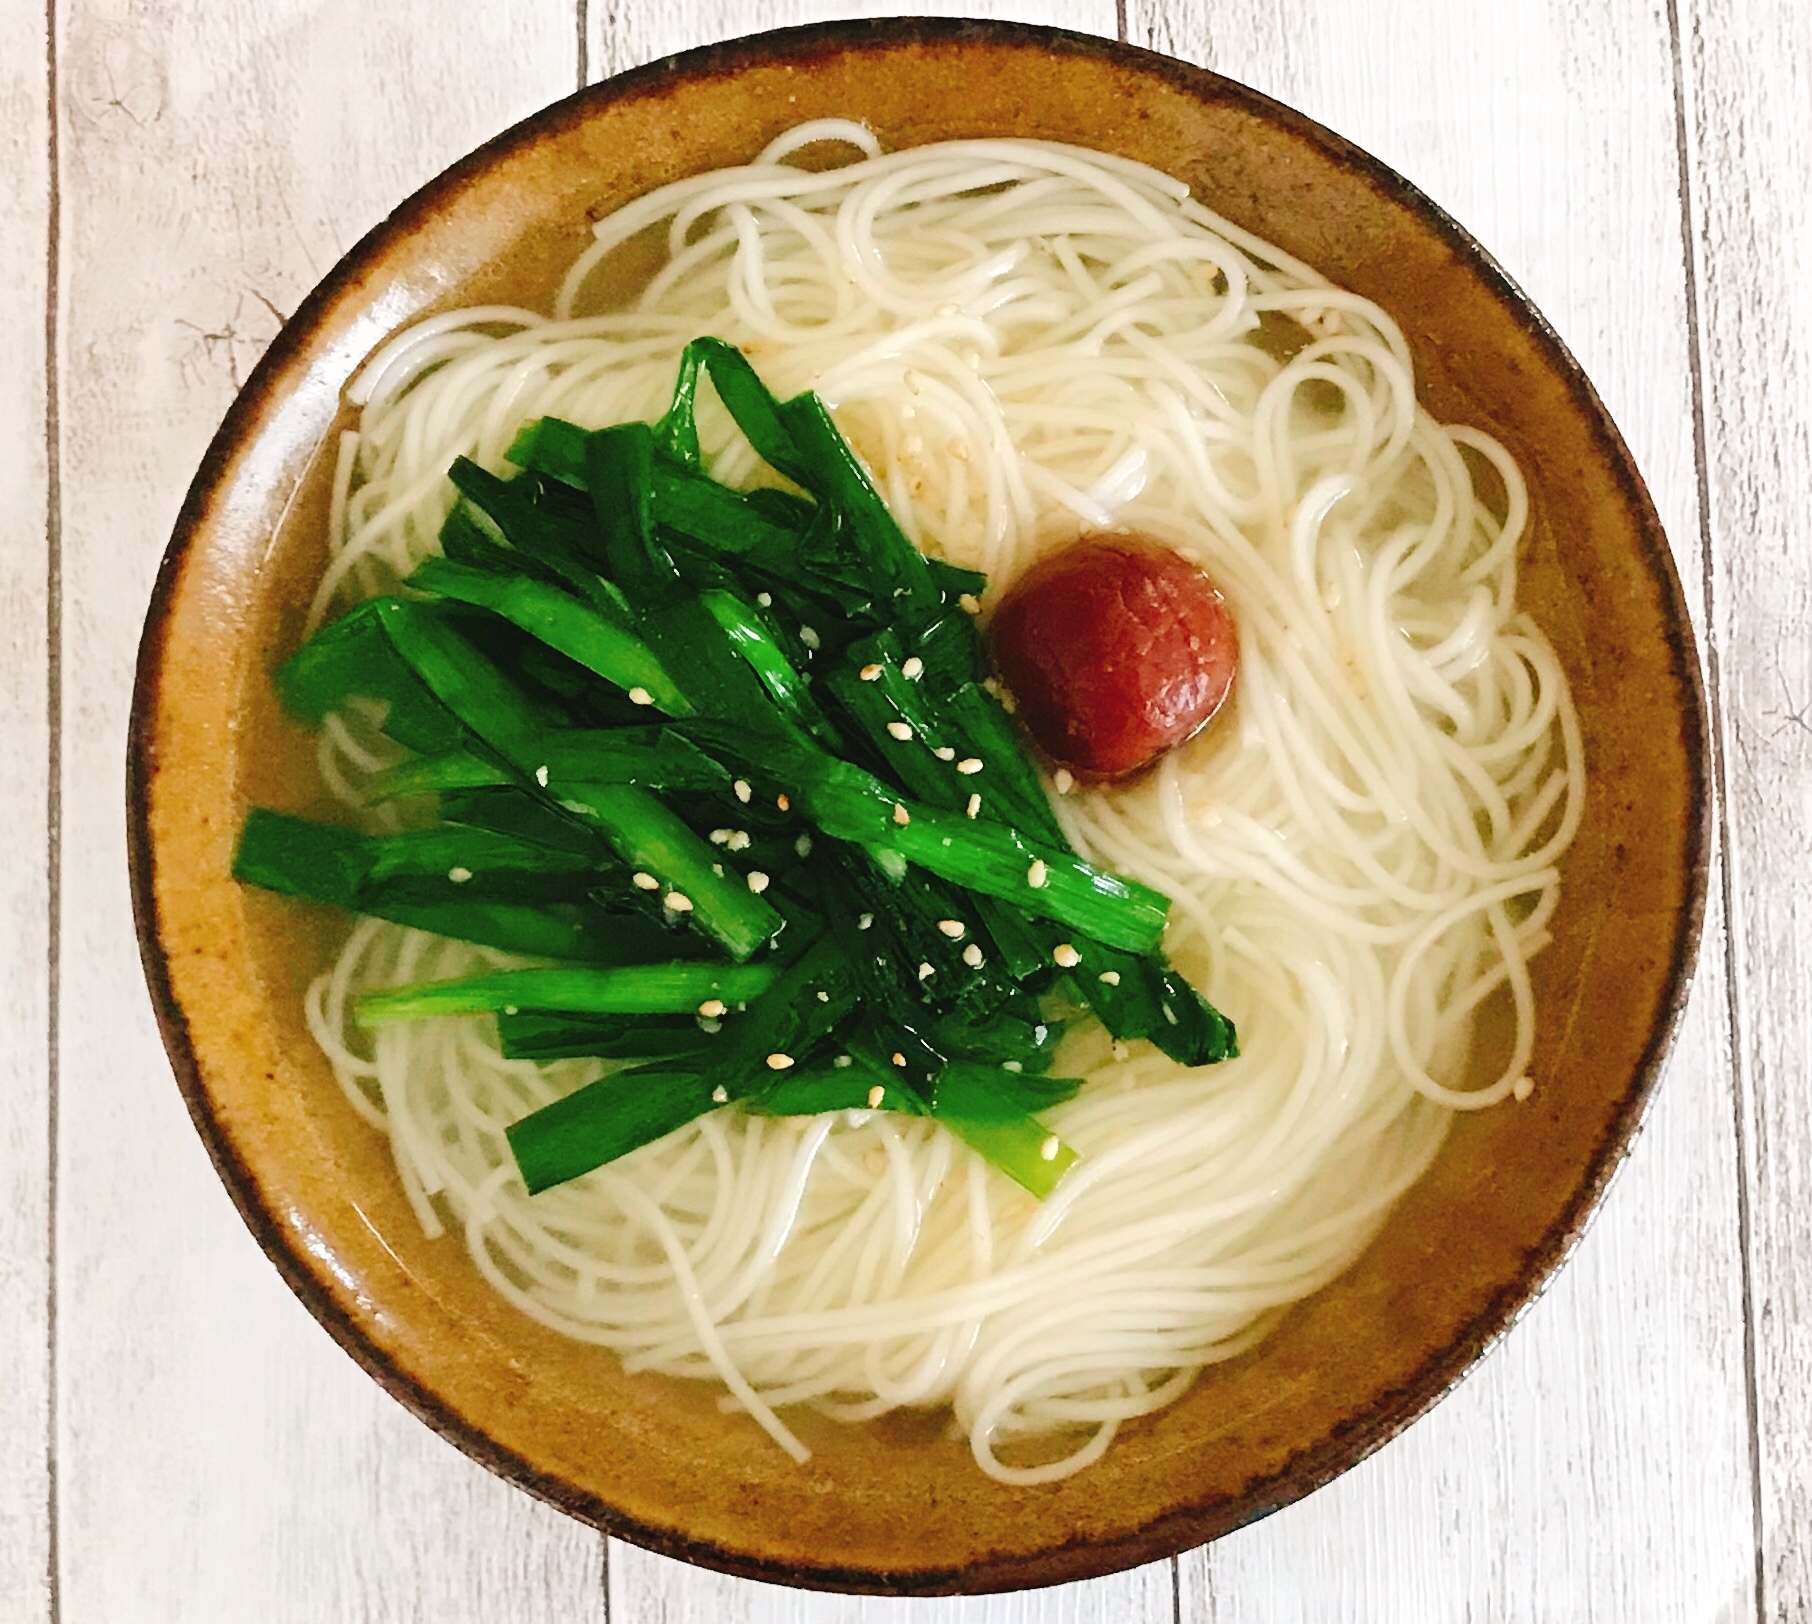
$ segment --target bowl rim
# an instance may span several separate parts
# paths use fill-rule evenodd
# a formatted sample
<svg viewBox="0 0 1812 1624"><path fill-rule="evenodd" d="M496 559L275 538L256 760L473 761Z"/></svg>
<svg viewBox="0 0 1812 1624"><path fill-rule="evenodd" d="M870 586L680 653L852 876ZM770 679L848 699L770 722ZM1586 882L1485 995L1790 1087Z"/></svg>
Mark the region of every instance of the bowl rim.
<svg viewBox="0 0 1812 1624"><path fill-rule="evenodd" d="M1674 559L1648 490L1609 412L1558 333L1496 260L1445 210L1381 160L1297 110L1230 78L1126 42L1045 25L957 18L892 17L826 22L759 32L666 57L595 82L529 115L440 172L361 238L302 301L249 375L208 447L182 504L152 590L138 655L128 734L125 801L130 889L142 963L164 1046L193 1123L241 1218L289 1287L332 1338L391 1396L477 1463L598 1530L671 1557L747 1579L857 1594L984 1594L1103 1576L1196 1547L1294 1503L1359 1463L1448 1395L1536 1301L1574 1250L1638 1137L1685 1009L1706 912L1713 825L1708 707L1690 612ZM1643 564L1662 596L1690 778L1683 870L1686 879L1658 1015L1623 1098L1587 1162L1587 1173L1514 1282L1497 1292L1445 1347L1430 1355L1408 1380L1249 1487L1241 1503L1217 1515L1186 1507L1113 1539L955 1568L900 1572L784 1563L639 1522L596 1494L547 1472L466 1420L439 1394L399 1368L371 1334L352 1292L320 1260L307 1258L286 1237L270 1196L223 1128L197 1062L185 1013L174 996L157 900L150 800L164 659L183 562L201 536L263 409L287 392L318 320L463 189L500 163L616 101L756 68L863 50L968 45L1017 47L1100 60L1171 85L1195 100L1228 102L1316 148L1371 189L1422 218L1548 357L1578 407L1637 524Z"/></svg>

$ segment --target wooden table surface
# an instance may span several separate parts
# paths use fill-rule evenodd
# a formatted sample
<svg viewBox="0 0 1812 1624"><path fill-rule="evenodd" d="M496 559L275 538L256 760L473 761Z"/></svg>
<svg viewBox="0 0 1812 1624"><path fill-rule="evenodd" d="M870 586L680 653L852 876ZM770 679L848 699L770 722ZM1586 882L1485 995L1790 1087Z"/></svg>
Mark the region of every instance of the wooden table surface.
<svg viewBox="0 0 1812 1624"><path fill-rule="evenodd" d="M1721 823L1708 929L1692 1004L1647 1129L1575 1260L1497 1352L1426 1419L1326 1491L1206 1550L1095 1584L967 1603L815 1597L707 1575L602 1538L485 1473L382 1395L293 1300L236 1217L190 1126L153 1028L129 916L121 801L129 684L147 592L187 481L236 388L285 315L361 232L455 157L584 80L715 38L842 12L813 0L0 0L0 500L0 1549L0 1621L375 1621L1007 1624L1242 1624L1246 1621L1794 1621L1812 1618L1812 597L1812 11L1803 0L1050 0L968 8L1119 36L1215 68L1301 108L1396 165L1468 226L1547 313L1605 396L1655 494L1697 619L1714 713Z"/></svg>

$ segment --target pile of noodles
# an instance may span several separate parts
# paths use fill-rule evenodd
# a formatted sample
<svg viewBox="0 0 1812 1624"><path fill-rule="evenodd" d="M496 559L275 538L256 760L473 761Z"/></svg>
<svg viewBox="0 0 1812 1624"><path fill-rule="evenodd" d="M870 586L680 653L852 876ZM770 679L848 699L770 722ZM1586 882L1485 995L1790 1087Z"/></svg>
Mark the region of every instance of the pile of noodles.
<svg viewBox="0 0 1812 1624"><path fill-rule="evenodd" d="M384 347L355 383L361 426L341 444L329 566L315 611L385 587L435 547L458 452L497 469L518 426L546 413L595 427L660 413L686 339L711 332L743 346L777 394L817 390L917 544L1006 585L1039 553L1090 529L1136 528L1199 559L1227 597L1241 636L1236 698L1204 735L1132 785L1055 797L1079 849L1175 899L1167 951L1240 1028L1242 1056L1195 1072L1086 1023L1067 1038L1057 1068L1088 1083L1048 1120L1083 1159L1040 1205L930 1121L875 1112L775 1121L728 1108L572 1184L530 1199L515 1172L504 1127L598 1073L599 1063L504 1061L488 1018L451 1019L358 1033L348 1003L361 988L466 973L504 957L368 919L309 993L310 1024L355 1106L390 1135L401 1180L429 1233L455 1229L494 1288L536 1320L615 1351L628 1367L710 1379L801 1459L780 1409L802 1403L853 1421L899 1406L949 1405L983 1470L1012 1483L1049 1481L1098 1459L1123 1421L1158 1409L1353 1262L1436 1152L1452 1112L1527 1096L1534 1017L1527 968L1558 899L1557 863L1578 824L1583 782L1578 730L1557 658L1515 602L1526 487L1507 453L1481 432L1440 425L1416 405L1409 352L1389 316L1215 215L1151 168L1054 143L979 140L884 154L859 125L800 126L754 162L667 186L606 218L545 314L476 308L424 321ZM320 760L345 799L395 754L357 708L329 719ZM732 484L771 479L710 397L700 421L713 473ZM1514 1009L1514 1039L1470 1092L1474 1013L1494 993ZM659 234L666 262L632 297L612 283L612 253ZM842 167L804 169L789 156L846 143Z"/></svg>

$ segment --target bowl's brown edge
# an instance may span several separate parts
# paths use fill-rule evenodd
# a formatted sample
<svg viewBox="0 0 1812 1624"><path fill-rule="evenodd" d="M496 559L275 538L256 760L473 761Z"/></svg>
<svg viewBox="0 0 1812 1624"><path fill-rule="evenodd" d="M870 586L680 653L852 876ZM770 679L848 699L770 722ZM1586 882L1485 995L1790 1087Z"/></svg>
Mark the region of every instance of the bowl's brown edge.
<svg viewBox="0 0 1812 1624"><path fill-rule="evenodd" d="M1578 1242L1637 1136L1685 1007L1706 907L1712 824L1706 702L1685 596L1659 518L1627 447L1597 393L1554 329L1489 254L1445 211L1382 162L1302 114L1233 80L1120 42L1042 26L954 19L897 18L812 25L743 38L670 57L588 87L517 124L443 172L365 236L299 306L254 370L211 444L182 505L152 592L140 647L130 720L126 785L129 878L142 960L162 1038L196 1129L245 1223L284 1279L324 1328L386 1391L472 1458L588 1524L657 1552L750 1579L835 1591L880 1594L977 1594L1087 1579L1176 1554L1257 1520L1319 1488L1381 1446L1450 1391L1537 1298ZM797 62L866 45L970 43L1028 44L1050 53L1101 57L1168 81L1195 98L1230 100L1319 148L1379 193L1425 217L1556 363L1640 524L1645 565L1671 612L1670 652L1692 776L1684 901L1671 950L1664 1005L1621 1108L1591 1154L1588 1176L1514 1284L1501 1290L1449 1346L1371 1408L1248 1489L1246 1505L1180 1509L1122 1538L956 1568L899 1572L781 1564L637 1523L594 1495L546 1474L478 1429L396 1365L373 1341L333 1278L291 1247L255 1174L224 1130L199 1074L185 1016L173 995L157 906L148 796L156 773L155 727L172 605L185 556L225 486L235 454L263 409L281 393L316 321L354 281L499 158L585 117L597 106L778 59Z"/></svg>

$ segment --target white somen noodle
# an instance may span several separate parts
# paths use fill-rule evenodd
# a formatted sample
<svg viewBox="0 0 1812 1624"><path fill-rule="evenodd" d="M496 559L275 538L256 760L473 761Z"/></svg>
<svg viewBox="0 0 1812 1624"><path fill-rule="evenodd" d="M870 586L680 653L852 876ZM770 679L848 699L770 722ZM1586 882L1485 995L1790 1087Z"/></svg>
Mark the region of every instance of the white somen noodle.
<svg viewBox="0 0 1812 1624"><path fill-rule="evenodd" d="M777 1409L804 1404L853 1421L899 1406L949 1405L983 1470L1013 1483L1049 1481L1098 1459L1124 1421L1160 1408L1353 1263L1437 1151L1452 1113L1527 1095L1534 1020L1527 960L1543 945L1584 790L1579 735L1559 662L1516 602L1517 555L1528 512L1522 476L1495 441L1418 409L1408 347L1387 314L1210 212L1167 176L1121 159L1048 143L974 140L885 154L859 125L803 125L753 162L667 186L605 218L547 315L510 308L466 309L423 322L391 341L362 371L334 485L332 552L314 612L385 587L436 548L457 453L497 470L519 425L546 414L597 427L661 412L685 341L712 332L743 347L776 394L818 391L915 542L1004 586L1042 552L1093 528L1142 530L1199 560L1225 594L1240 631L1236 698L1202 736L1130 786L1054 796L1063 824L1085 854L1174 898L1167 951L1240 1028L1241 1057L1197 1071L1078 1022L1056 1068L1088 1084L1047 1119L1082 1158L1043 1204L1007 1182L933 1121L884 1113L773 1120L727 1107L614 1164L532 1199L517 1178L503 1129L600 1072L600 1063L504 1061L488 1018L442 1019L360 1035L347 1010L361 988L472 972L505 956L367 920L309 994L308 1020L354 1106L389 1132L404 1189L428 1232L454 1229L497 1291L542 1323L613 1350L629 1368L714 1379L787 1449L804 1452ZM346 799L393 754L368 711L348 708L321 735L324 777ZM772 479L705 390L700 423L712 472L734 485ZM613 284L612 255L660 233L666 258L637 292ZM1509 1009L1503 1053L1473 1054L1475 1017L1488 999ZM809 170L787 160L807 146L851 162Z"/></svg>

